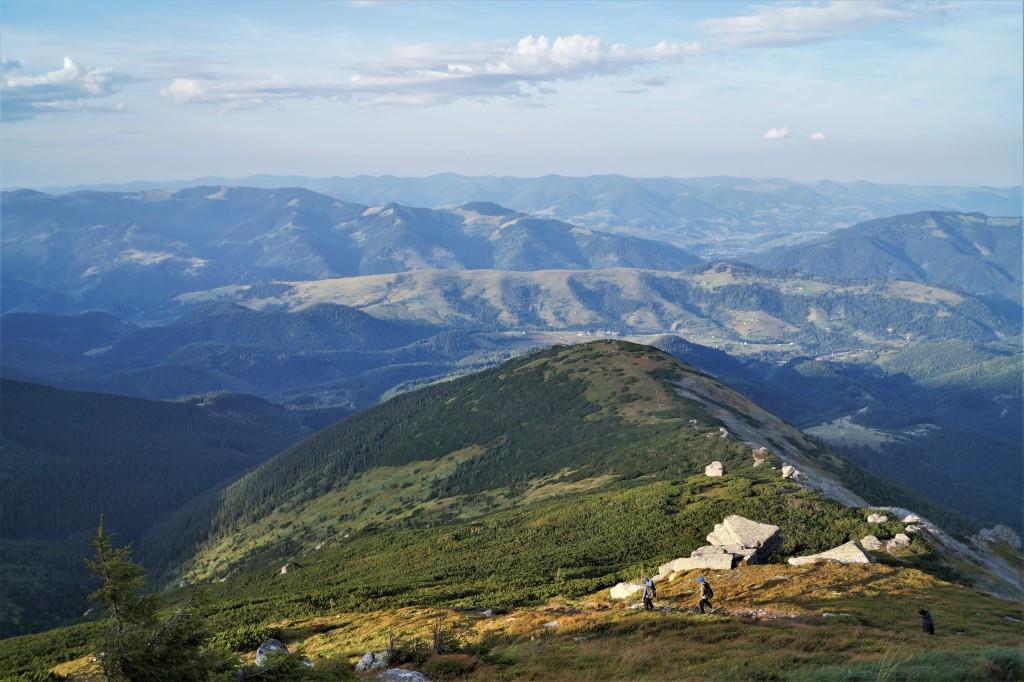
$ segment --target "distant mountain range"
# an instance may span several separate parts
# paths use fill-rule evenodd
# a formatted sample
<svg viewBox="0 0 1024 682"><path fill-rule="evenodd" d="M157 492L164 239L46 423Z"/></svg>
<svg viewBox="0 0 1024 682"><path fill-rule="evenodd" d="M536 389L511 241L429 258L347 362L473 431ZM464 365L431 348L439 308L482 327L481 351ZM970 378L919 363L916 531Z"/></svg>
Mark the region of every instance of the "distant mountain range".
<svg viewBox="0 0 1024 682"><path fill-rule="evenodd" d="M928 211L869 221L804 244L778 248L746 257L748 261L767 269L792 269L803 273L839 277L883 278L915 281L991 297L1002 297L1020 303L1022 296L1022 223L1020 218L991 218L984 215Z"/></svg>
<svg viewBox="0 0 1024 682"><path fill-rule="evenodd" d="M66 313L98 307L128 317L179 293L218 286L282 279L313 279L437 268L528 270L555 268L636 267L674 270L699 261L695 256L663 243L593 231L553 220L536 218L487 203L471 203L454 210L417 209L393 204L371 207L347 203L302 189L273 189L196 187L176 192L105 193L85 192L53 196L25 190L3 193L3 310L37 310Z"/></svg>
<svg viewBox="0 0 1024 682"><path fill-rule="evenodd" d="M719 176L698 178L635 178L616 175L573 177L553 175L529 178L441 174L419 178L386 176L324 177L262 175L239 178L208 177L191 180L142 182L57 188L60 192L76 189L135 192L157 188L176 190L195 185L268 187L302 187L345 201L376 205L392 203L450 209L474 201L489 201L520 211L594 229L626 233L675 243L703 256L715 258L735 256L806 234L822 233L871 219L925 210L980 212L994 216L1021 216L1022 187L937 187L825 181L804 183L778 178L755 179Z"/></svg>

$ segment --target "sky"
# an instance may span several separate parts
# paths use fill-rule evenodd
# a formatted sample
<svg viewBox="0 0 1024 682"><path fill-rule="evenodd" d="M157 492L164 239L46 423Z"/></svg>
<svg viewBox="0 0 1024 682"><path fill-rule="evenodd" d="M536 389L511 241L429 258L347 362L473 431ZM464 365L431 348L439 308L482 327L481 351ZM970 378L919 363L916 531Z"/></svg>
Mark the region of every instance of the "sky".
<svg viewBox="0 0 1024 682"><path fill-rule="evenodd" d="M271 173L316 176L465 174L527 176L619 173L638 177L719 175L942 185L1017 185L1023 183L1024 5L1019 1L981 2L668 2L386 1L64 2L0 0L0 181L5 186L45 186Z"/></svg>

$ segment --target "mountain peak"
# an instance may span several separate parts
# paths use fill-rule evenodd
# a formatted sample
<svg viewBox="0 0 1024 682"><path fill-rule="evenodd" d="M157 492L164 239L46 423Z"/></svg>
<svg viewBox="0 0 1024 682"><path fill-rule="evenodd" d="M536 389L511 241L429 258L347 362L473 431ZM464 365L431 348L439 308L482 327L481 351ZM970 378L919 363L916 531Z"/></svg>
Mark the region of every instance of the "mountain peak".
<svg viewBox="0 0 1024 682"><path fill-rule="evenodd" d="M460 210L475 213L486 216L503 216L515 214L517 212L488 201L475 201L466 203L459 207Z"/></svg>

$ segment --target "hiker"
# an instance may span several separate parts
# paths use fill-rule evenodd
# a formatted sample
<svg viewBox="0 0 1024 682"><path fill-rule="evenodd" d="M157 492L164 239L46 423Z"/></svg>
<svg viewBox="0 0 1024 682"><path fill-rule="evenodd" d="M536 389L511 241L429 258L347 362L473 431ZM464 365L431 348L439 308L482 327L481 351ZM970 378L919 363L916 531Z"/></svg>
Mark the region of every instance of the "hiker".
<svg viewBox="0 0 1024 682"><path fill-rule="evenodd" d="M653 599L656 595L655 587L652 579L648 577L643 580L644 589L643 590L642 598L645 610L649 611L654 609L653 603Z"/></svg>
<svg viewBox="0 0 1024 682"><path fill-rule="evenodd" d="M934 624L930 612L925 609L920 609L918 612L921 617L922 630L925 634L934 635Z"/></svg>
<svg viewBox="0 0 1024 682"><path fill-rule="evenodd" d="M705 614L705 605L711 610L712 614L715 610L710 601L714 594L713 590L710 585L702 575L697 580L700 585L700 600L698 606L698 608L701 614Z"/></svg>

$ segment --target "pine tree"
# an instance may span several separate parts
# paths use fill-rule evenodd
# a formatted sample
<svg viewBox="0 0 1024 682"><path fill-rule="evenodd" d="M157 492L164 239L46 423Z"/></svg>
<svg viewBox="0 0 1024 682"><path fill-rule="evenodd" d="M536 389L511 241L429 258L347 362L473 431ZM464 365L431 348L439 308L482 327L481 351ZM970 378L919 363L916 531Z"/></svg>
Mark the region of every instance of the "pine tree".
<svg viewBox="0 0 1024 682"><path fill-rule="evenodd" d="M114 548L112 536L106 533L101 515L99 527L91 543L97 554L95 559L87 562L90 572L103 581L100 587L88 597L103 606L110 617L97 642L97 655L105 677L108 681L170 679L186 681L207 679L211 674L230 669L233 662L226 654L203 645L206 637L196 616L192 598L164 623L160 621L156 596L143 594L145 583L145 570L133 560L131 546Z"/></svg>

